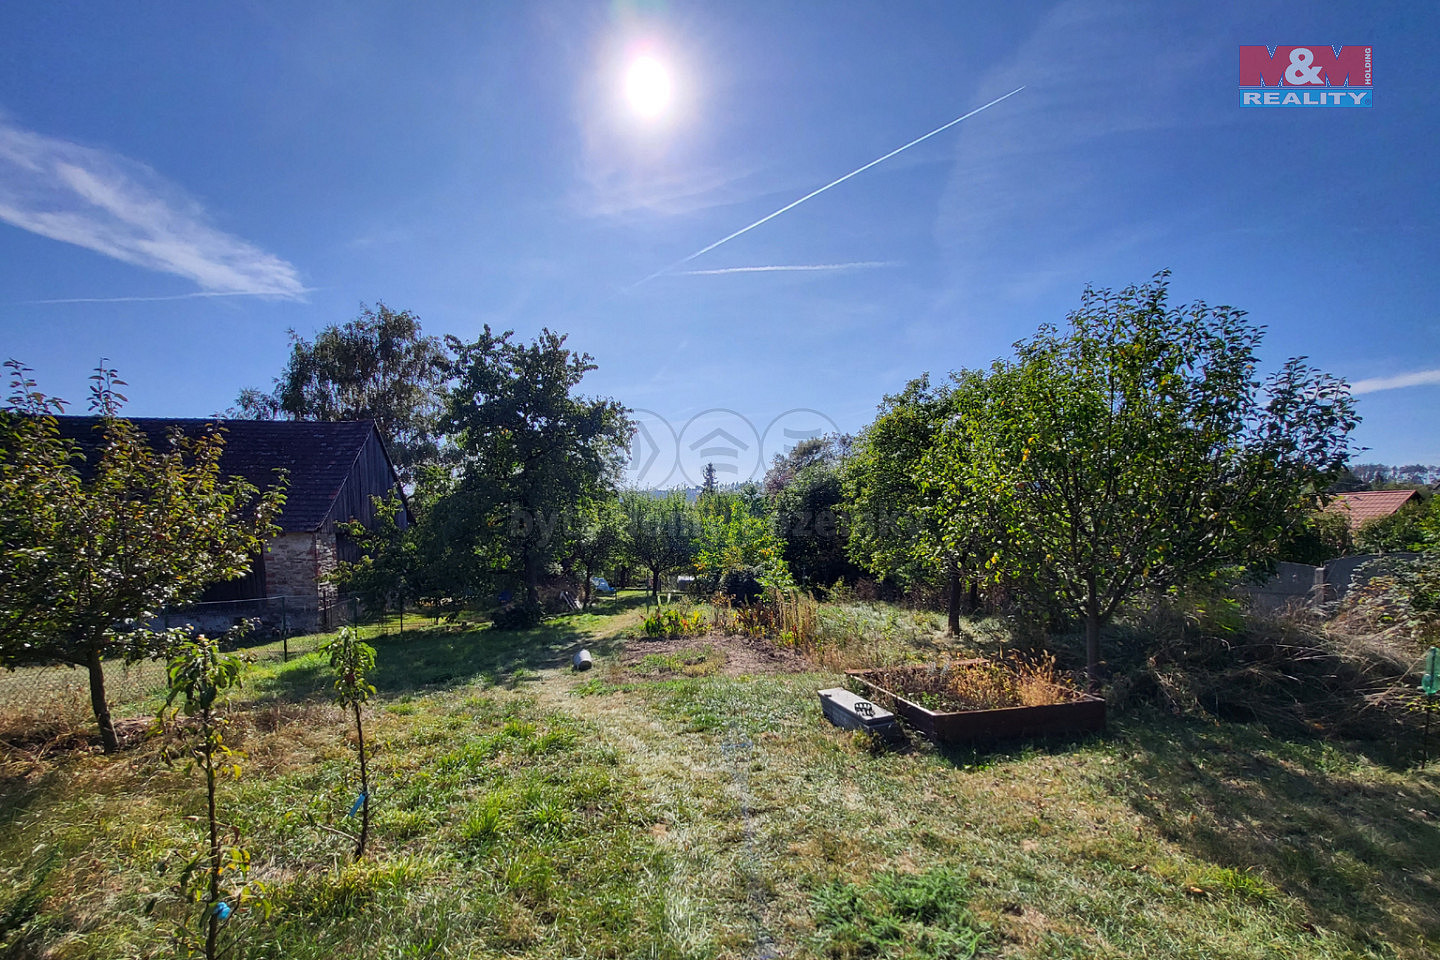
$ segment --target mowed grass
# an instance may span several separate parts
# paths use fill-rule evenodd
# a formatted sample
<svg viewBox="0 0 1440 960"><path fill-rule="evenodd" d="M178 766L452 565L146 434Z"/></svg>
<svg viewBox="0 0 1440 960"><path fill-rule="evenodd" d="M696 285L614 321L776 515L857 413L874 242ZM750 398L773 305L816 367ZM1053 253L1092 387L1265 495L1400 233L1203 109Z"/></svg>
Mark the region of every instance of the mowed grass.
<svg viewBox="0 0 1440 960"><path fill-rule="evenodd" d="M634 606L619 602L518 634L432 629L377 639L379 693L368 710L375 790L371 855L351 864L346 813L355 798L353 751L344 717L324 700L329 679L318 655L256 667L233 709L232 741L247 754L241 779L222 786L222 813L252 853L251 877L268 884L269 919L248 911L228 921L240 956L261 957L1196 957L1433 957L1440 952L1440 781L1433 772L1387 766L1358 745L1273 739L1260 727L1185 720L1135 710L1114 718L1105 737L980 751L940 749L923 741L886 749L824 723L814 691L840 682L834 673L727 677L711 669L713 650L645 656ZM110 759L78 749L41 754L11 747L0 770L0 955L23 957L173 956L167 926L187 915L169 894L180 863L200 850L199 784L162 761L154 739ZM572 674L568 656L583 645L597 656L594 672ZM614 665L627 642L640 670Z"/></svg>

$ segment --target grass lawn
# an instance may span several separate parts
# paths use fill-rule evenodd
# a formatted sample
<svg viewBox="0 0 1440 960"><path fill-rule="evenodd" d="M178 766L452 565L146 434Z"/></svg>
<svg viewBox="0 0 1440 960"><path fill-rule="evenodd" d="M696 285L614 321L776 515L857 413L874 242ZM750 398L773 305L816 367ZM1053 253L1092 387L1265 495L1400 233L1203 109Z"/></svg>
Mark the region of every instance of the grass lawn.
<svg viewBox="0 0 1440 960"><path fill-rule="evenodd" d="M1440 955L1440 775L1389 766L1363 745L1273 738L1257 726L1185 720L1134 709L1114 717L1104 737L985 751L943 750L921 740L887 750L825 724L814 692L841 677L793 664L762 673L734 638L710 637L650 654L633 633L642 611L632 597L522 633L431 628L378 638L377 697L367 709L374 789L371 855L350 863L356 761L344 716L327 702L328 669L319 654L255 665L233 707L229 742L245 752L242 776L221 786L221 815L251 854L250 878L265 883L267 912L246 908L225 922L238 956L255 957L1076 957L1432 957ZM161 740L138 736L114 759L82 747L84 723L68 739L11 737L0 746L0 956L56 958L174 956L171 929L198 912L172 893L183 866L201 851L203 796L198 779L163 761ZM877 618L876 658L893 658L906 645L929 657L950 647L923 615L859 606L840 615ZM573 674L568 658L583 645L596 656L595 670ZM141 695L116 711L137 718L157 705ZM981 624L970 641L983 649L995 635Z"/></svg>

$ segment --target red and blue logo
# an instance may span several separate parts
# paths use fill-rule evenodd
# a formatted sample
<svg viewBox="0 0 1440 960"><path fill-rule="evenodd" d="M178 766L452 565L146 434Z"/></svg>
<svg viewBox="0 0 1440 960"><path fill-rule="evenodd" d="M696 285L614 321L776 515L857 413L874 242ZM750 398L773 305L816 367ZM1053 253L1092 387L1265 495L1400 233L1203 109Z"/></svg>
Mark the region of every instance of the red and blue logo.
<svg viewBox="0 0 1440 960"><path fill-rule="evenodd" d="M1309 45L1305 46L1239 46L1240 106L1245 107L1370 107L1372 103L1372 46L1354 46Z"/></svg>

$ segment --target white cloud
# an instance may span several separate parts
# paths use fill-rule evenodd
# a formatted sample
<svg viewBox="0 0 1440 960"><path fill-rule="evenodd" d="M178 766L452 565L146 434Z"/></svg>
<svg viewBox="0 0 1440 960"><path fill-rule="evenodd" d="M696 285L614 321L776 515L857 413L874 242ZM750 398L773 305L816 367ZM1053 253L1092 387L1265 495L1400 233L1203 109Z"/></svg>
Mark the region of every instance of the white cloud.
<svg viewBox="0 0 1440 960"><path fill-rule="evenodd" d="M62 304L153 302L163 302L193 299L255 295L247 292L223 291L202 291L184 294L160 296L75 297L42 299L22 302L28 304L39 305Z"/></svg>
<svg viewBox="0 0 1440 960"><path fill-rule="evenodd" d="M1363 394L1386 390L1416 386L1440 384L1440 369L1435 369L1391 376L1362 379L1354 383L1351 387L1352 394Z"/></svg>
<svg viewBox="0 0 1440 960"><path fill-rule="evenodd" d="M76 245L133 265L190 279L206 293L300 299L306 291L293 265L209 224L204 210L198 203L147 166L114 154L18 128L0 117L0 220L51 239Z"/></svg>

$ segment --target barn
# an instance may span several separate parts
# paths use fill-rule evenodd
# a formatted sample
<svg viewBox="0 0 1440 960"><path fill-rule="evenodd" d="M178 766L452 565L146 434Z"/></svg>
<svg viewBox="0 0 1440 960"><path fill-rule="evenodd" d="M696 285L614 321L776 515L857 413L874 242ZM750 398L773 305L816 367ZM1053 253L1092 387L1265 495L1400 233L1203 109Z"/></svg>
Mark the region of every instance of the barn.
<svg viewBox="0 0 1440 960"><path fill-rule="evenodd" d="M257 616L275 626L284 626L292 632L320 629L333 625L338 618L336 589L323 579L341 561L359 560L358 547L337 530L336 524L354 519L367 524L374 520L373 498L404 492L374 421L327 422L145 418L126 418L143 433L152 449L163 449L174 429L194 437L217 425L225 430L226 442L219 469L223 476L239 476L261 489L274 485L279 469L288 473L286 503L277 523L281 530L255 559L248 576L209 587L196 606L181 615L207 630L226 625L240 617ZM61 436L79 443L89 461L102 438L100 417L56 417ZM408 503L399 518L402 525L411 522Z"/></svg>

